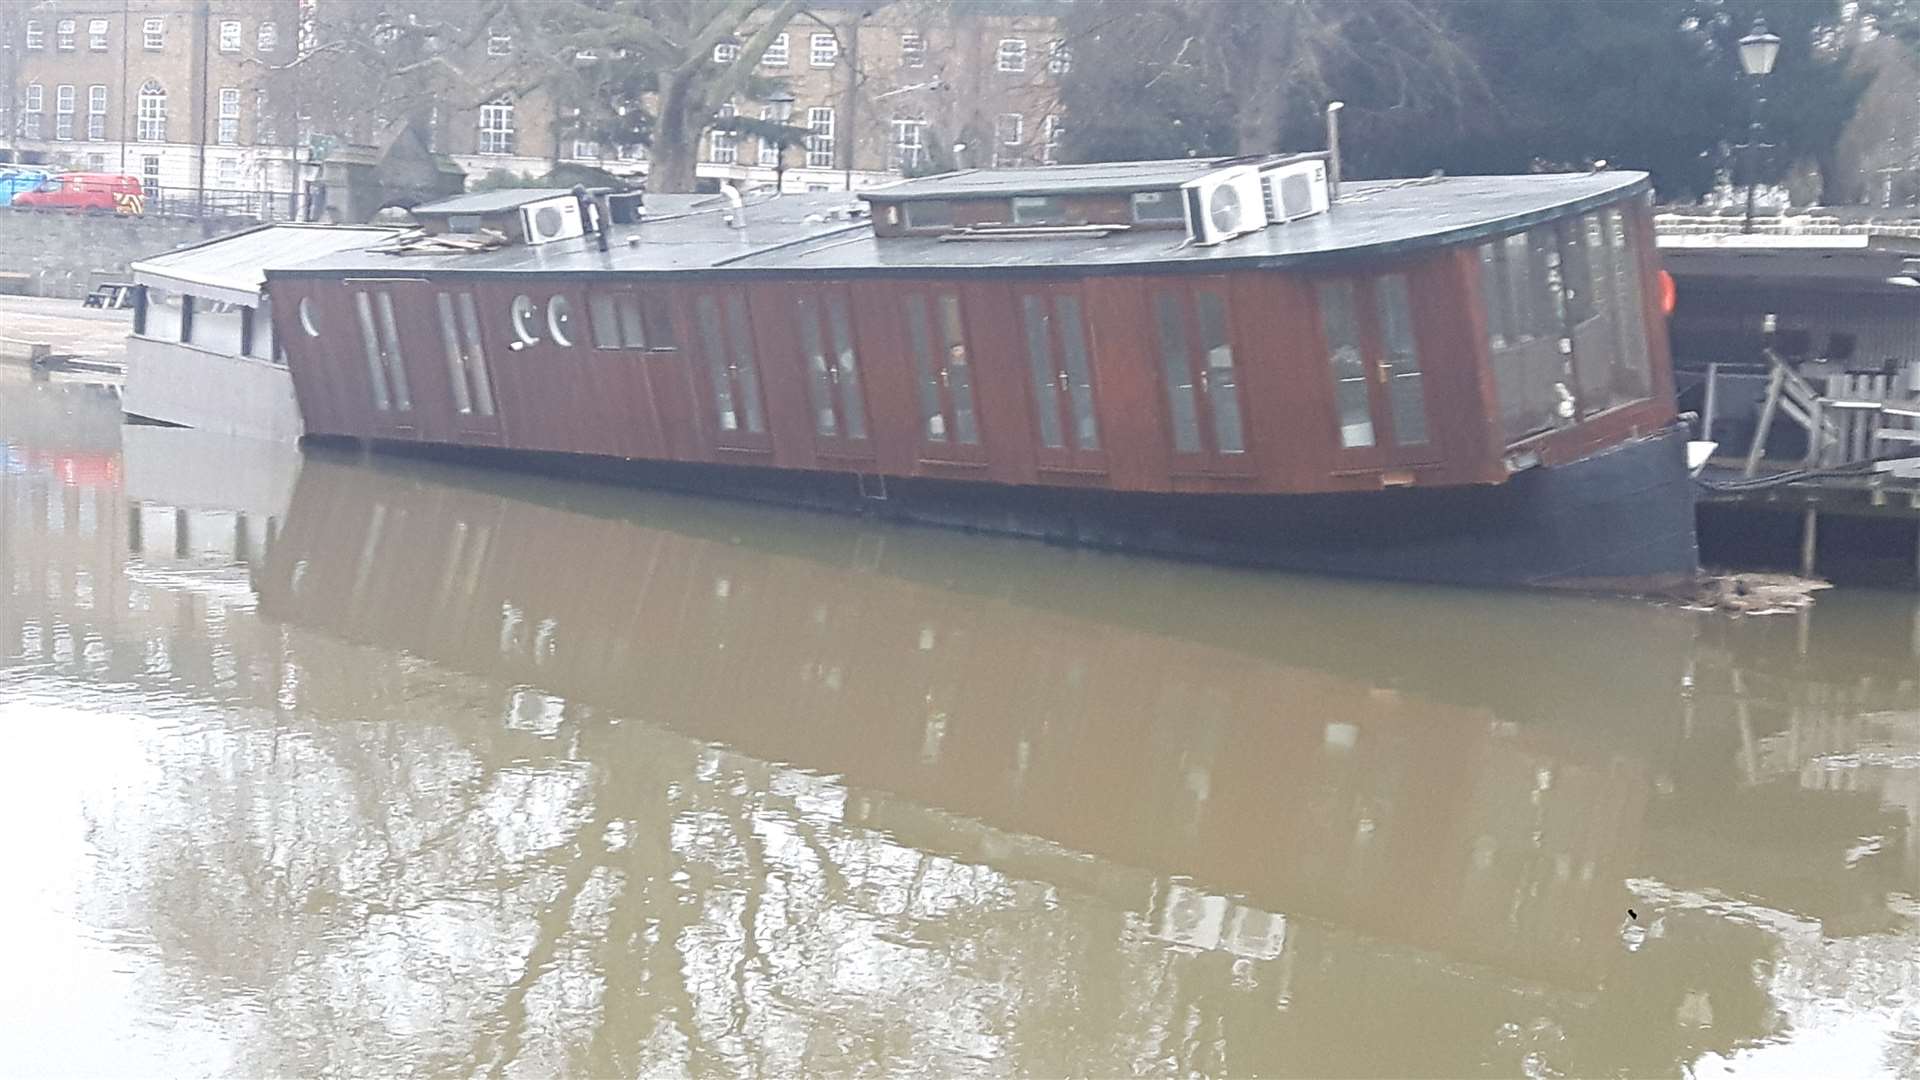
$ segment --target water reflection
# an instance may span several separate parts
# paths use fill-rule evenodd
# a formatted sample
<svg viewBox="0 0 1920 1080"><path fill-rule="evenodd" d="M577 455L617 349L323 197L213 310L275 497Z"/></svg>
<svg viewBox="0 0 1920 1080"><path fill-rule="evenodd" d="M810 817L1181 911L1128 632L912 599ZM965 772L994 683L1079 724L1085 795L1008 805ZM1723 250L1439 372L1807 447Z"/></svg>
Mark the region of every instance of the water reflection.
<svg viewBox="0 0 1920 1080"><path fill-rule="evenodd" d="M1920 703L1913 604L1890 596L1834 594L1805 621L1739 621L1608 601L1363 586L1219 571L419 465L193 455L190 433L129 432L127 453L79 390L35 386L26 400L0 386L0 716L13 748L7 808L47 826L1 850L15 874L59 883L0 909L15 930L38 930L45 962L88 971L75 998L116 1033L159 1022L175 1033L147 1058L85 1058L95 1071L588 1073L1205 1072L1310 1075L1659 1074L1776 1062L1897 1072L1914 1064L1914 809L1920 802ZM19 980L7 995L19 1016L55 1015ZM82 1033L49 1018L49 1046Z"/></svg>

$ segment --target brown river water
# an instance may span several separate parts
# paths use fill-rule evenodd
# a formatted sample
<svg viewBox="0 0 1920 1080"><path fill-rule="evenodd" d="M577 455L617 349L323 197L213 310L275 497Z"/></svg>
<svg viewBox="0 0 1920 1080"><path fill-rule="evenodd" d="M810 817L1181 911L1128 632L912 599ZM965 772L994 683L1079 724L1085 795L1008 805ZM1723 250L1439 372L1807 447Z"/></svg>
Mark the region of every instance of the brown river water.
<svg viewBox="0 0 1920 1080"><path fill-rule="evenodd" d="M1065 1075L1528 1076L1913 1075L1920 1058L1920 613L1911 594L1834 590L1805 615L1742 618L1611 599L1372 585L1201 567L425 463L247 445L184 430L123 427L109 391L0 376L0 953L0 1072L9 1075Z"/></svg>

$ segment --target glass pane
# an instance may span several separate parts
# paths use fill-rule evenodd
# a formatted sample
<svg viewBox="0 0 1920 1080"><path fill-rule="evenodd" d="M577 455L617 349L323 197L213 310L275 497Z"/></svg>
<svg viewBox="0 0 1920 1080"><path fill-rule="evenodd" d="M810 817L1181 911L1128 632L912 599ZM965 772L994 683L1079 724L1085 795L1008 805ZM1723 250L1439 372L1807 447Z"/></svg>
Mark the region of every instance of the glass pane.
<svg viewBox="0 0 1920 1080"><path fill-rule="evenodd" d="M1336 390L1335 402L1342 448L1370 447L1376 444L1367 387L1368 374L1359 339L1353 283L1345 281L1323 283L1318 290L1320 311Z"/></svg>
<svg viewBox="0 0 1920 1080"><path fill-rule="evenodd" d="M572 347L574 332L572 321L573 314L570 300L565 295L556 295L550 298L547 307L547 320L551 338L560 347Z"/></svg>
<svg viewBox="0 0 1920 1080"><path fill-rule="evenodd" d="M1424 445L1429 439L1421 369L1413 327L1407 281L1404 275L1389 275L1378 280L1375 287L1382 336L1388 367L1388 390L1395 442L1401 446Z"/></svg>
<svg viewBox="0 0 1920 1080"><path fill-rule="evenodd" d="M1043 298L1030 295L1022 298L1031 385L1033 390L1035 412L1041 443L1044 447L1059 448L1063 446L1059 412L1058 390L1055 367L1052 357L1048 312Z"/></svg>
<svg viewBox="0 0 1920 1080"><path fill-rule="evenodd" d="M979 435L971 385L971 371L958 298L953 294L943 294L939 299L942 338L945 349L947 379L954 411L955 439L962 444L979 444Z"/></svg>
<svg viewBox="0 0 1920 1080"><path fill-rule="evenodd" d="M1245 452L1238 398L1237 375L1232 352L1230 323L1224 298L1219 292L1203 290L1196 293L1202 340L1205 353L1204 386L1213 424L1216 453L1237 454Z"/></svg>
<svg viewBox="0 0 1920 1080"><path fill-rule="evenodd" d="M1157 325L1163 373L1172 421L1175 451L1183 453L1197 453L1201 450L1194 385L1182 306L1174 293L1158 293L1155 298Z"/></svg>
<svg viewBox="0 0 1920 1080"><path fill-rule="evenodd" d="M697 299L696 308L702 349L706 355L719 427L723 431L735 431L739 425L734 406L731 377L726 355L717 302L712 296L703 295Z"/></svg>
<svg viewBox="0 0 1920 1080"><path fill-rule="evenodd" d="M910 341L919 382L919 395L926 439L935 442L945 442L946 428L941 405L939 369L934 362L930 337L929 314L925 298L916 294L905 297L905 303Z"/></svg>
<svg viewBox="0 0 1920 1080"><path fill-rule="evenodd" d="M611 294L593 293L588 296L590 327L595 347L604 351L621 348L618 319L615 308L615 299Z"/></svg>
<svg viewBox="0 0 1920 1080"><path fill-rule="evenodd" d="M384 335L385 355L387 361L394 404L398 411L411 411L411 403L407 377L390 294L384 291L377 294L376 301L381 329Z"/></svg>
<svg viewBox="0 0 1920 1080"><path fill-rule="evenodd" d="M1621 332L1621 363L1614 392L1622 400L1640 400L1651 393L1644 303L1640 285L1641 269L1629 236L1626 215L1616 207L1606 212L1612 255L1611 261L1614 273L1614 303Z"/></svg>
<svg viewBox="0 0 1920 1080"><path fill-rule="evenodd" d="M354 297L356 317L368 366L374 402L378 410L387 411L391 406L384 370L385 362L381 352L369 298L365 292L355 292Z"/></svg>
<svg viewBox="0 0 1920 1080"><path fill-rule="evenodd" d="M844 298L834 294L828 300L831 341L838 367L841 413L848 438L866 439L864 413L856 355L848 310Z"/></svg>
<svg viewBox="0 0 1920 1080"><path fill-rule="evenodd" d="M616 339L621 346L631 349L642 349L647 348L648 337L644 330L640 306L635 297L629 294L621 294L616 299L618 322L618 335Z"/></svg>
<svg viewBox="0 0 1920 1080"><path fill-rule="evenodd" d="M678 347L672 320L663 294L650 292L642 294L640 302L644 313L645 333L643 337L635 333L626 336L629 342L643 341L650 344L643 346L655 350L673 350Z"/></svg>
<svg viewBox="0 0 1920 1080"><path fill-rule="evenodd" d="M744 298L735 292L726 298L729 329L732 347L735 372L741 398L744 427L750 433L760 433L764 431L756 367L752 350L753 337Z"/></svg>
<svg viewBox="0 0 1920 1080"><path fill-rule="evenodd" d="M831 376L820 330L818 306L811 295L801 294L796 297L796 319L799 328L803 357L807 373L808 396L816 419L816 433L823 436L837 435L838 429L832 398Z"/></svg>
<svg viewBox="0 0 1920 1080"><path fill-rule="evenodd" d="M484 353L476 307L472 294L463 292L458 298L462 325L465 330L467 347L468 371L471 379L473 400L479 415L490 417L496 413L487 362Z"/></svg>
<svg viewBox="0 0 1920 1080"><path fill-rule="evenodd" d="M1076 443L1080 450L1099 450L1098 424L1080 305L1077 297L1063 296L1056 300L1057 324L1069 389Z"/></svg>
<svg viewBox="0 0 1920 1080"><path fill-rule="evenodd" d="M1481 291L1487 326L1489 349L1496 352L1507 347L1509 332L1509 296L1505 278L1504 241L1494 241L1480 246L1478 250L1481 269Z"/></svg>
<svg viewBox="0 0 1920 1080"><path fill-rule="evenodd" d="M472 405L452 302L447 293L437 293L436 300L440 333L446 355L450 387L457 411L462 414L471 414Z"/></svg>

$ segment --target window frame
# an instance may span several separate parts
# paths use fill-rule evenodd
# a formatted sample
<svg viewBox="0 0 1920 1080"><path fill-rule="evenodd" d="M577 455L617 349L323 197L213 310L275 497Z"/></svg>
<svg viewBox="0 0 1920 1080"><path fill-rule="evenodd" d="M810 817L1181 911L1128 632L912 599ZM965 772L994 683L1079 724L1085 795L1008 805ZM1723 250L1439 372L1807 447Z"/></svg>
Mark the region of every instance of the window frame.
<svg viewBox="0 0 1920 1080"><path fill-rule="evenodd" d="M816 32L810 35L809 46L809 66L818 69L829 69L837 65L840 51L838 36L831 32Z"/></svg>
<svg viewBox="0 0 1920 1080"><path fill-rule="evenodd" d="M835 167L836 157L836 122L835 111L832 106L810 106L808 112L807 126L810 133L804 141L806 168L831 169Z"/></svg>
<svg viewBox="0 0 1920 1080"><path fill-rule="evenodd" d="M55 28L56 51L67 52L76 51L78 28L77 20L73 18L64 18L56 21Z"/></svg>
<svg viewBox="0 0 1920 1080"><path fill-rule="evenodd" d="M278 47L277 23L272 20L263 20L257 25L255 52L260 53L272 53L277 51Z"/></svg>
<svg viewBox="0 0 1920 1080"><path fill-rule="evenodd" d="M916 69L926 67L927 44L925 36L919 32L907 31L901 33L899 47L903 67Z"/></svg>
<svg viewBox="0 0 1920 1080"><path fill-rule="evenodd" d="M790 36L788 32L780 32L769 44L759 61L757 66L780 68L787 68L791 62Z"/></svg>
<svg viewBox="0 0 1920 1080"><path fill-rule="evenodd" d="M166 33L165 28L165 19L161 17L150 17L143 20L142 29L142 39L143 49L147 51L159 51L164 49Z"/></svg>
<svg viewBox="0 0 1920 1080"><path fill-rule="evenodd" d="M24 24L24 49L31 51L41 51L45 49L45 27L39 19L27 19Z"/></svg>
<svg viewBox="0 0 1920 1080"><path fill-rule="evenodd" d="M88 51L103 52L109 50L110 21L104 18L94 18L89 20L88 27Z"/></svg>
<svg viewBox="0 0 1920 1080"><path fill-rule="evenodd" d="M517 127L514 101L503 97L483 104L480 108L476 123L476 154L486 156L513 156L517 148Z"/></svg>
<svg viewBox="0 0 1920 1080"><path fill-rule="evenodd" d="M1017 74L1025 73L1027 69L1028 46L1025 37L1005 37L998 40L995 55L995 70L1000 73Z"/></svg>

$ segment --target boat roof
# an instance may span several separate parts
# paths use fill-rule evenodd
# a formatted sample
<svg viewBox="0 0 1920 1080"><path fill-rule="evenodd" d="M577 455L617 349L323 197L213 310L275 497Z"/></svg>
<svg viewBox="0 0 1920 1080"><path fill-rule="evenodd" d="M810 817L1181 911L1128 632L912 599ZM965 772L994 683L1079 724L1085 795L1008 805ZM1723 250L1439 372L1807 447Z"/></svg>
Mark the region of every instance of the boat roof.
<svg viewBox="0 0 1920 1080"><path fill-rule="evenodd" d="M572 275L606 274L891 276L919 271L945 274L1206 272L1237 268L1301 268L1475 241L1609 203L1647 190L1646 173L1608 171L1583 173L1446 177L1345 183L1332 211L1209 246L1192 245L1183 230L1082 227L1054 235L1027 229L1018 239L917 235L876 238L865 210L846 193L788 194L747 201L739 229L726 223L733 215L724 199L699 200L680 212L653 212L639 225L614 227L605 253L591 237L477 252L396 255L349 248L295 266L276 265L269 276L407 272Z"/></svg>
<svg viewBox="0 0 1920 1080"><path fill-rule="evenodd" d="M1172 189L1235 164L1269 161L1263 158L1194 158L993 169L974 169L905 180L861 191L859 196L871 202L904 202L959 198L1005 197L1031 195L1084 195ZM1302 159L1311 155L1270 159L1277 162Z"/></svg>
<svg viewBox="0 0 1920 1080"><path fill-rule="evenodd" d="M134 262L130 268L134 283L189 292L212 299L254 305L265 282L265 271L360 247L386 239L396 233L392 228L288 223L271 224L220 237Z"/></svg>
<svg viewBox="0 0 1920 1080"><path fill-rule="evenodd" d="M545 199L572 195L571 188L505 188L493 190L468 193L416 206L410 212L416 217L499 213Z"/></svg>

